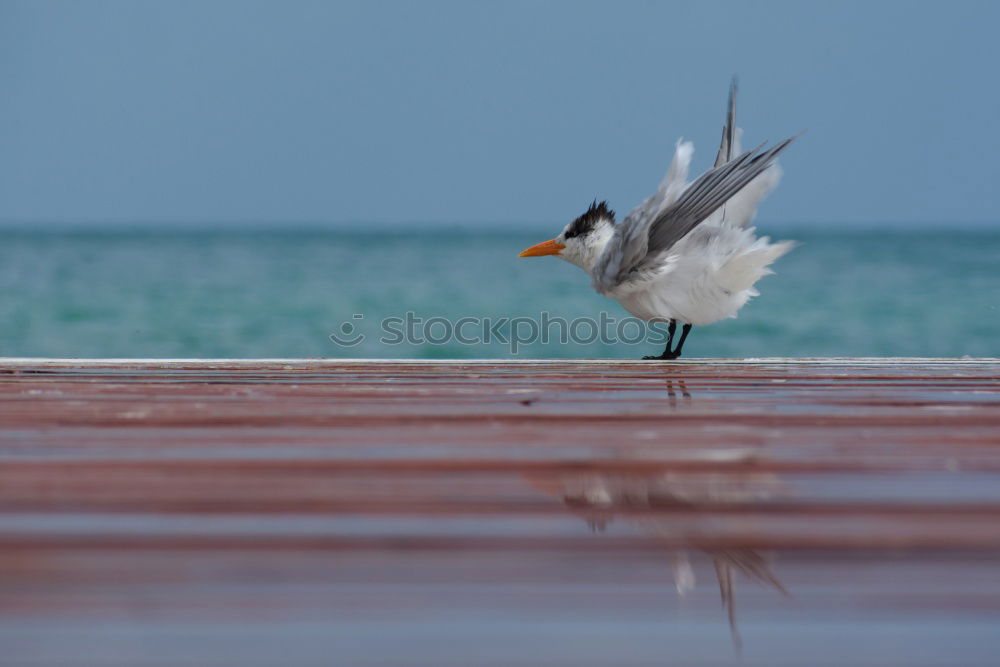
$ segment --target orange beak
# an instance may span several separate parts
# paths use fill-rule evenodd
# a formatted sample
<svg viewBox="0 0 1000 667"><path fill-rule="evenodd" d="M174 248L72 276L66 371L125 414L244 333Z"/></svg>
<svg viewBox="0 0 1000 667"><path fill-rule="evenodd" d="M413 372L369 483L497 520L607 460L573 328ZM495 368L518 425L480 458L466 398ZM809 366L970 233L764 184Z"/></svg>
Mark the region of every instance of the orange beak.
<svg viewBox="0 0 1000 667"><path fill-rule="evenodd" d="M554 239L545 241L523 250L519 255L519 257L543 256L548 255L554 255L559 254L565 245L558 243Z"/></svg>

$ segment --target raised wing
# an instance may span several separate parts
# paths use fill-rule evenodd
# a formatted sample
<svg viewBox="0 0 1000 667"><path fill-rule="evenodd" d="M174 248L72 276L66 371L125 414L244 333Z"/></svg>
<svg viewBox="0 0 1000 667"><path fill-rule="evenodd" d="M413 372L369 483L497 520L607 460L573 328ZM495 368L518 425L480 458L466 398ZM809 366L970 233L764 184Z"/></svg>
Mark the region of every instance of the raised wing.
<svg viewBox="0 0 1000 667"><path fill-rule="evenodd" d="M624 237L620 240L622 248L628 251L629 257L621 257L608 269L614 274L620 261L630 266L646 255L645 232L652 220L678 199L688 185L688 172L694 148L691 142L678 140L674 156L666 174L657 191L627 214L620 224L620 228L624 233ZM716 168L729 161L739 150L739 130L736 126L736 106L737 80L735 75L731 81L728 100L726 121L723 127L722 139L715 163Z"/></svg>
<svg viewBox="0 0 1000 667"><path fill-rule="evenodd" d="M775 164L742 190L719 209L705 222L709 224L724 223L737 227L746 227L751 223L756 215L757 208L762 199L776 186L781 177L780 165ZM722 138L714 166L718 167L724 164L740 153L741 129L736 126L736 109L737 79L734 77L731 83L727 111L726 121L723 127Z"/></svg>
<svg viewBox="0 0 1000 667"><path fill-rule="evenodd" d="M629 279L630 275L649 266L649 260L662 255L743 188L771 166L776 158L796 137L791 137L767 150L760 146L708 171L691 184L676 201L668 206L646 224L625 220L617 227L614 235L603 252L593 272L594 286L599 292L607 292Z"/></svg>
<svg viewBox="0 0 1000 667"><path fill-rule="evenodd" d="M627 214L621 224L631 224L646 225L668 205L677 199L687 185L689 167L694 149L692 143L682 140L678 140L673 158L666 174L657 191Z"/></svg>
<svg viewBox="0 0 1000 667"><path fill-rule="evenodd" d="M737 79L735 75L731 81L728 100L726 122L723 128L721 144L713 167L718 167L730 161L735 155L739 153L739 131L736 125L736 109Z"/></svg>

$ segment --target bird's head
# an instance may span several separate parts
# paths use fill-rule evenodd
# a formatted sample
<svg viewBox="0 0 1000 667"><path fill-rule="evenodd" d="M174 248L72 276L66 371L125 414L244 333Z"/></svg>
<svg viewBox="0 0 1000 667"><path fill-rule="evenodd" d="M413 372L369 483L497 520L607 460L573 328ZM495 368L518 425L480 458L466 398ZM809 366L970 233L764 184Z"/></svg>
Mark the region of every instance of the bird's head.
<svg viewBox="0 0 1000 667"><path fill-rule="evenodd" d="M555 255L589 271L594 264L613 232L616 214L610 210L606 201L598 202L594 201L587 211L569 223L559 235L554 238L535 245L520 252L519 257Z"/></svg>

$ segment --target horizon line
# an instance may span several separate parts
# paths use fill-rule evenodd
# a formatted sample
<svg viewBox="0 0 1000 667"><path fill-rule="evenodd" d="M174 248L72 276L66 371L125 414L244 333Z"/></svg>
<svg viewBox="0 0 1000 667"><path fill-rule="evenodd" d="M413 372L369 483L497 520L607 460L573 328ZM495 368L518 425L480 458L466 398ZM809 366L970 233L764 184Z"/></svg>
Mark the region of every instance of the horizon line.
<svg viewBox="0 0 1000 667"><path fill-rule="evenodd" d="M65 229L164 229L175 228L190 231L194 229L216 230L257 229L285 230L290 229L347 229L412 227L417 228L456 228L473 229L487 226L492 231L504 231L500 227L512 229L539 229L565 225L567 221L530 221L488 220L472 221L450 220L286 220L170 220L166 219L114 220L0 219L0 229L13 230L38 229L60 230ZM894 229L903 228L938 229L973 229L994 228L1000 232L1000 221L942 221L882 220L858 221L785 221L765 220L752 223L755 228L810 229L826 230L872 228Z"/></svg>

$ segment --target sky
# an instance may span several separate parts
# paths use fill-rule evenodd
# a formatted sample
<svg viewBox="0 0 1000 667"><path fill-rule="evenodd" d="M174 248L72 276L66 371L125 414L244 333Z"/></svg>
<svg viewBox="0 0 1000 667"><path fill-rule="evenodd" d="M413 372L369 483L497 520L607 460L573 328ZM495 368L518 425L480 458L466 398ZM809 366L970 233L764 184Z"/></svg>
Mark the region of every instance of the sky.
<svg viewBox="0 0 1000 667"><path fill-rule="evenodd" d="M622 215L657 187L679 136L695 141L695 169L708 168L717 149L729 78L740 76L739 121L749 146L809 130L783 157L785 179L761 210L760 221L825 226L886 223L1000 225L1000 89L995 71L1000 60L1000 2L505 2L104 1L0 1L0 222L283 224L306 223L565 223L595 199L607 199Z"/></svg>

